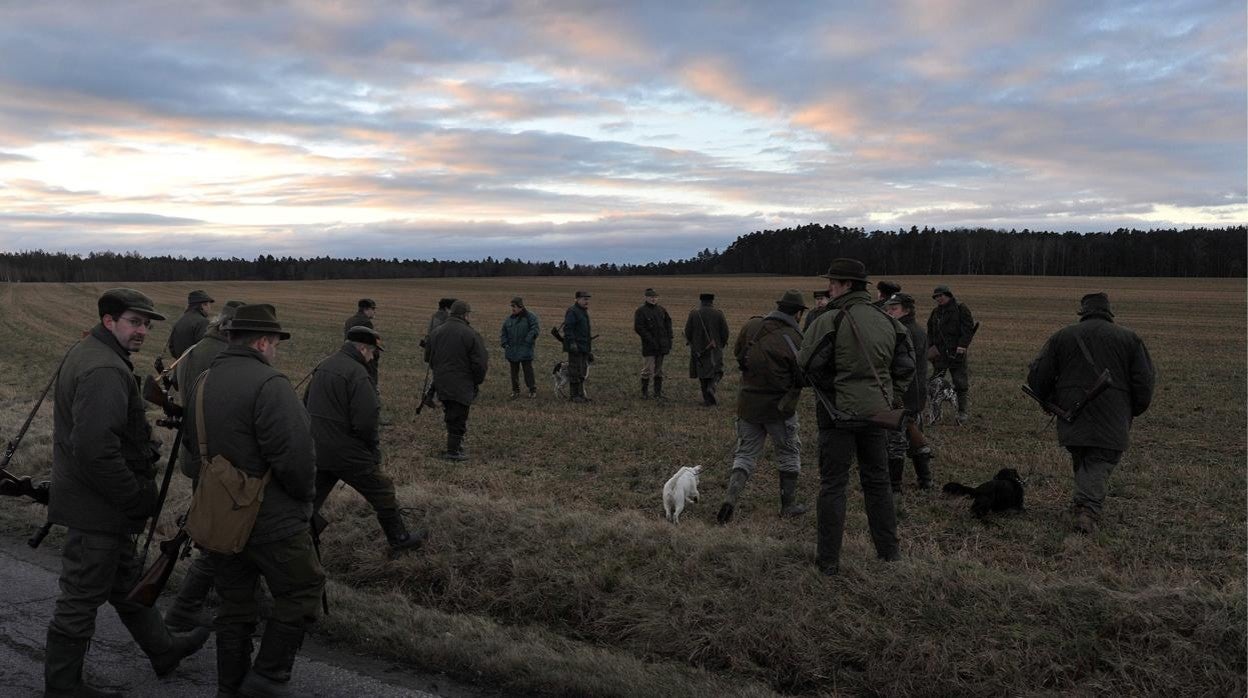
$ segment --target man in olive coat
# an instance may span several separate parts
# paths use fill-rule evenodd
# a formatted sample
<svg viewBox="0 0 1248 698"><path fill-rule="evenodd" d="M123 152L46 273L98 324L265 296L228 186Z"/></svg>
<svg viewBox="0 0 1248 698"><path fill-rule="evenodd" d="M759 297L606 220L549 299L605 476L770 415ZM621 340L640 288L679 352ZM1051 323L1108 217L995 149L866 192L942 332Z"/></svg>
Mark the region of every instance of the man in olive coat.
<svg viewBox="0 0 1248 698"><path fill-rule="evenodd" d="M817 317L826 311L829 300L827 289L821 289L813 292L813 297L816 305L807 313L803 324L803 333L807 330Z"/></svg>
<svg viewBox="0 0 1248 698"><path fill-rule="evenodd" d="M443 297L439 301L437 310L431 315L426 334L419 344L422 349L426 348L429 337L433 331L445 323L449 315L449 309L456 299ZM422 397L422 404L427 407L438 408L436 397L436 387L431 381Z"/></svg>
<svg viewBox="0 0 1248 698"><path fill-rule="evenodd" d="M377 305L373 299L363 298L357 301L357 312L345 321L343 334L344 338L353 327L361 326L370 329L375 329L373 320L375 316ZM366 367L371 383L375 389L378 389L380 355L375 355Z"/></svg>
<svg viewBox="0 0 1248 698"><path fill-rule="evenodd" d="M698 379L704 406L710 407L718 404L716 390L724 372L724 350L729 340L729 329L723 312L713 306L715 296L711 293L703 293L699 295L700 306L690 311L684 329L684 335L690 351L689 377Z"/></svg>
<svg viewBox="0 0 1248 698"><path fill-rule="evenodd" d="M272 304L241 305L226 328L230 343L193 385L185 400L184 439L190 444L194 468L211 456L219 456L251 478L270 477L250 537L241 553L218 555L216 584L221 603L216 620L218 692L223 695L287 695L294 661L308 627L319 618L325 577L313 543L310 523L315 493L316 455L307 413L286 376L274 367L279 342L291 336L281 327ZM273 607L253 663L251 638L259 618L255 589L261 576L273 595ZM207 453L200 453L199 440L206 441ZM201 418L206 434L198 433Z"/></svg>
<svg viewBox="0 0 1248 698"><path fill-rule="evenodd" d="M910 415L920 442L916 442L908 433L907 428L890 431L888 435L888 458L891 486L895 495L902 492L905 459L908 454L912 461L919 489L930 489L933 481L930 462L932 457L931 448L921 441L922 417L927 398L926 368L928 363L923 358L926 352L927 342L926 334L915 318L915 299L909 294L897 292L884 302L883 309L892 317L900 322L909 333L916 366L915 374L903 396L903 405Z"/></svg>
<svg viewBox="0 0 1248 698"><path fill-rule="evenodd" d="M461 461L467 458L463 444L467 429L467 422L471 405L479 393L479 386L484 382L488 369L488 354L483 338L469 323L470 305L464 301L458 299L451 305L449 319L431 334L426 347L426 357L431 366L438 395L444 406L444 419L447 430L447 450L441 455L448 460Z"/></svg>
<svg viewBox="0 0 1248 698"><path fill-rule="evenodd" d="M175 359L180 357L184 351L202 339L207 330L210 307L214 301L204 290L193 290L188 294L187 307L172 329L167 344L167 348Z"/></svg>
<svg viewBox="0 0 1248 698"><path fill-rule="evenodd" d="M851 419L856 416L868 416L901 406L902 398L915 373L915 358L906 327L874 305L867 289L866 267L857 259L834 259L827 274L831 308L811 326L801 349L800 365L815 390L819 438L820 489L817 505L817 568L826 575L838 575L846 512L846 488L853 459L857 459L870 533L878 557L886 562L900 559L894 503L890 490L885 428ZM837 418L825 405L825 399L833 410L849 418Z"/></svg>
<svg viewBox="0 0 1248 698"><path fill-rule="evenodd" d="M654 398L663 400L663 360L671 352L673 334L671 317L663 306L658 304L659 296L653 288L647 288L644 293L644 301L636 310L634 316L634 331L641 339L642 366L640 371L641 395L643 399L649 399L649 386L652 378L654 383Z"/></svg>
<svg viewBox="0 0 1248 698"><path fill-rule="evenodd" d="M947 370L953 383L958 405L957 424L965 424L969 418L969 372L967 351L976 331L975 321L968 307L955 298L949 286L941 285L934 288L932 298L938 303L929 316L927 324L927 335L929 343L929 352L935 371Z"/></svg>
<svg viewBox="0 0 1248 698"><path fill-rule="evenodd" d="M1072 507L1075 529L1083 533L1094 533L1102 517L1108 478L1128 446L1131 423L1149 408L1155 389L1155 371L1146 346L1135 332L1115 324L1108 297L1105 293L1092 293L1081 298L1080 321L1064 328L1050 337L1030 366L1027 382L1039 398L1067 409L1080 400L1104 369L1110 371L1112 386L1084 407L1072 424L1056 419L1058 440L1071 454L1075 481Z"/></svg>
<svg viewBox="0 0 1248 698"><path fill-rule="evenodd" d="M519 377L522 369L529 399L536 398L536 384L533 366L535 344L540 332L539 320L537 315L526 308L522 297L516 296L510 300L510 313L503 323L500 333L500 343L505 353L505 357L509 364L513 400L520 395Z"/></svg>
<svg viewBox="0 0 1248 698"><path fill-rule="evenodd" d="M154 480L159 455L133 371L130 355L140 351L153 320L165 320L147 296L129 288L108 289L97 301L100 322L69 351L59 371L54 394L52 473L48 520L68 528L62 551L60 591L48 629L45 653L45 689L48 696L100 695L81 681L86 652L94 633L98 608L106 602L110 603L136 642L149 657L158 676L174 671L182 658L198 650L209 636L206 627L184 634L170 634L158 610L125 599L142 573L135 556L135 541L147 518L156 514L157 489Z"/></svg>
<svg viewBox="0 0 1248 698"><path fill-rule="evenodd" d="M776 301L777 309L764 316L751 318L740 330L734 346L734 355L742 372L741 385L738 394L736 427L738 439L726 495L717 515L719 524L727 523L732 517L737 499L751 475L758 457L762 454L766 438L771 437L779 471L781 516L795 516L805 512L807 507L796 503L796 488L801 466L800 426L796 410L803 383L797 360L802 337L799 324L802 312L807 309L798 290L788 290Z"/></svg>
<svg viewBox="0 0 1248 698"><path fill-rule="evenodd" d="M324 360L314 369L303 399L311 420L311 431L315 442L317 471L314 510L319 510L338 482L343 481L362 495L373 508L392 553L419 548L426 536L409 534L401 515L393 482L381 469L382 459L379 430L381 403L369 380L366 367L373 354L384 350L377 331L359 325L350 329L340 350Z"/></svg>
<svg viewBox="0 0 1248 698"><path fill-rule="evenodd" d="M585 394L584 385L588 371L588 364L593 362L592 345L593 335L588 309L591 295L588 291L578 290L575 294L575 303L566 310L562 327L563 347L568 356L567 372L569 381L570 401L576 403L583 403L591 401Z"/></svg>

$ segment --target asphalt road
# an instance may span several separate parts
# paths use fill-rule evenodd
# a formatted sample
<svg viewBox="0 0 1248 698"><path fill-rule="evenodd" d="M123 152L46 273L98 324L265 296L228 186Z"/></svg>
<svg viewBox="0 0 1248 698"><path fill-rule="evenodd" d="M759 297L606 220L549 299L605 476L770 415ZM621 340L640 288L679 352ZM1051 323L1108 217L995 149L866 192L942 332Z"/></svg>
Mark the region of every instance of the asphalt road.
<svg viewBox="0 0 1248 698"><path fill-rule="evenodd" d="M31 550L22 542L0 538L0 696L38 696L43 694L43 665L46 630L58 592L59 551L48 549ZM198 653L184 660L177 671L163 679L156 678L146 657L135 644L111 607L106 604L98 613L96 634L87 656L85 679L97 688L120 692L128 696L169 698L214 696L216 688L215 645L213 638ZM309 637L295 665L292 689L299 696L464 696L472 693L461 688L440 691L438 678L412 674L387 663L348 655L341 650L322 647Z"/></svg>

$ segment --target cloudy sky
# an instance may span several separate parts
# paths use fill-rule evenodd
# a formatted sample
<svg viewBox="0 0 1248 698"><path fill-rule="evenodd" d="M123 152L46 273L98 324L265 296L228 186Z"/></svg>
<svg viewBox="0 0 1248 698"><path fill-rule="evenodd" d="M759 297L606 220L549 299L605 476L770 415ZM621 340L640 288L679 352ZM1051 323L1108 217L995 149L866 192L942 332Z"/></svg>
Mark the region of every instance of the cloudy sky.
<svg viewBox="0 0 1248 698"><path fill-rule="evenodd" d="M905 0L899 2L663 1L243 2L0 1L0 247L250 257L260 253L458 259L484 256L626 262L687 257L751 231L817 222L886 230L916 225L1082 230L1248 223L1247 19L1244 0L1162 2Z"/></svg>

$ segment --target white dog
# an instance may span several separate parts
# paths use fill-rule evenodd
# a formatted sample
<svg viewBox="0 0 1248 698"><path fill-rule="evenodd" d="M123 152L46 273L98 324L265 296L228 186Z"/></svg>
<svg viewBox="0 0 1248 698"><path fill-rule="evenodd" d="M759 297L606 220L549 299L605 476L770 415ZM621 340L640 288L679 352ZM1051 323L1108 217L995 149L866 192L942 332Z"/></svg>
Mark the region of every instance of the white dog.
<svg viewBox="0 0 1248 698"><path fill-rule="evenodd" d="M663 500L666 520L674 524L679 523L680 516L687 503L697 503L699 496L697 485L702 466L695 467L681 467L666 483L663 489Z"/></svg>

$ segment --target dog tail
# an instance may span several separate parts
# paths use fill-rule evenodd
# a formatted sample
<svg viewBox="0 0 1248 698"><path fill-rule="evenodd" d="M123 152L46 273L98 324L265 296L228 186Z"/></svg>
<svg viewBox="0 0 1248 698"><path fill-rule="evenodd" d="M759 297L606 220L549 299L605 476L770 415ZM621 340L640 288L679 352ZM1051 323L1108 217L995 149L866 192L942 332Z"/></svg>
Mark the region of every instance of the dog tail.
<svg viewBox="0 0 1248 698"><path fill-rule="evenodd" d="M954 495L975 496L975 490L960 483L954 482L949 482L944 485L942 489L947 494Z"/></svg>

